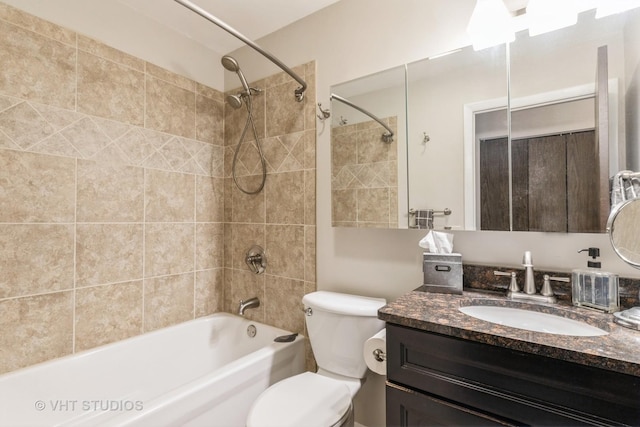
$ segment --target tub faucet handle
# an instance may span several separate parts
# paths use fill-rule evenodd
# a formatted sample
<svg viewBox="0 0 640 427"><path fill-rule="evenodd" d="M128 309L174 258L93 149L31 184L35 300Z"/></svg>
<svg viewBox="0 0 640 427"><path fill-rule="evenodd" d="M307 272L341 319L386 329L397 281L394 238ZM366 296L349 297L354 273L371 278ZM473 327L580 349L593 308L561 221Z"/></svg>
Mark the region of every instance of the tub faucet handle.
<svg viewBox="0 0 640 427"><path fill-rule="evenodd" d="M253 245L247 252L245 257L245 261L250 270L255 274L261 274L265 272L267 264L267 260L265 252L263 248L258 245Z"/></svg>

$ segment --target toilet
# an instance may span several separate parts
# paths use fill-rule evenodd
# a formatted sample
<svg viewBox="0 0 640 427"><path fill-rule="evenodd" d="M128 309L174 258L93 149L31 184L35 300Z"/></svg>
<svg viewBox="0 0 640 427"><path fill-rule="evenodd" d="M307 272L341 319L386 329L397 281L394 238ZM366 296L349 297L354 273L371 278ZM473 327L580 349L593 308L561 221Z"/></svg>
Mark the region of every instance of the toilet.
<svg viewBox="0 0 640 427"><path fill-rule="evenodd" d="M377 318L378 309L387 304L384 299L374 298L322 291L306 294L302 299L309 338L318 369L316 373L306 372L283 380L271 386L261 394L251 407L246 423L246 427L307 427L354 426L354 421L352 400L360 388L362 381L368 369L363 356L363 346L366 340L384 328L384 322Z"/></svg>

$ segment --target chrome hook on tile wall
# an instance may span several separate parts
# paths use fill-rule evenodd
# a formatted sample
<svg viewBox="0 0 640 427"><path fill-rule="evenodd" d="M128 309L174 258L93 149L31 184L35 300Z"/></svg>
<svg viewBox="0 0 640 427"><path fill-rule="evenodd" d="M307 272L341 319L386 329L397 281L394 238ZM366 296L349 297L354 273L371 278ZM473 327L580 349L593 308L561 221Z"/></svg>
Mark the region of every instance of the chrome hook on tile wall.
<svg viewBox="0 0 640 427"><path fill-rule="evenodd" d="M265 252L263 248L258 245L253 245L246 253L245 261L251 271L256 274L262 274L266 269L267 264L267 260Z"/></svg>
<svg viewBox="0 0 640 427"><path fill-rule="evenodd" d="M329 109L323 109L320 102L318 102L317 105L320 112L320 114L317 114L317 116L321 122L323 122L331 116L330 111Z"/></svg>

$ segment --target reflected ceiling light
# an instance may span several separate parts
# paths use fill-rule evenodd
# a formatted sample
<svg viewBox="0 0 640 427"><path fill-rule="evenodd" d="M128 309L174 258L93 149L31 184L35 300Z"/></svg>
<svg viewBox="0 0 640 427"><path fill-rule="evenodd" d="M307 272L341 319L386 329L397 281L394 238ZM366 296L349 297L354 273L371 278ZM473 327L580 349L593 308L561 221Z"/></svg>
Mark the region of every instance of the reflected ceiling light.
<svg viewBox="0 0 640 427"><path fill-rule="evenodd" d="M477 0L477 2L467 28L467 32L471 38L474 50L479 50L501 44L510 42L515 40L515 34L512 25L511 16L502 0Z"/></svg>
<svg viewBox="0 0 640 427"><path fill-rule="evenodd" d="M601 0L598 5L595 17L600 18L619 13L635 8L640 7L640 0Z"/></svg>
<svg viewBox="0 0 640 427"><path fill-rule="evenodd" d="M575 0L529 0L526 10L529 23L529 35L533 36L577 24L577 9Z"/></svg>

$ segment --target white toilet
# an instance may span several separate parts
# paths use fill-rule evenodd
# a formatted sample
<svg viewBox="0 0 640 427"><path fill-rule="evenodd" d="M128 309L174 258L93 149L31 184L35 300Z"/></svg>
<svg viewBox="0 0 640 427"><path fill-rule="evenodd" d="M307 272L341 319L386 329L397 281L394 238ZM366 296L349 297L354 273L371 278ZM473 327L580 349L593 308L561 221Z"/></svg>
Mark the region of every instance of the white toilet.
<svg viewBox="0 0 640 427"><path fill-rule="evenodd" d="M306 323L309 337L318 368L318 373L306 372L283 380L271 386L259 396L250 409L246 425L250 427L309 427L354 426L352 400L360 388L361 382L367 371L367 366L363 357L363 346L366 340L385 327L384 322L377 318L377 310L387 303L384 299L372 298L331 292L319 291L305 295L302 300L306 314Z"/></svg>

